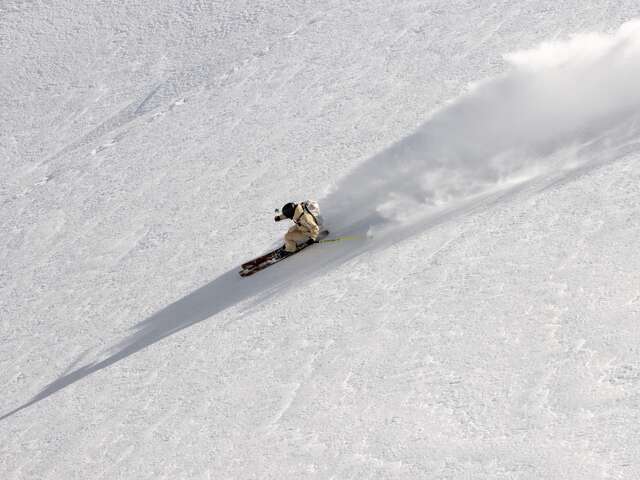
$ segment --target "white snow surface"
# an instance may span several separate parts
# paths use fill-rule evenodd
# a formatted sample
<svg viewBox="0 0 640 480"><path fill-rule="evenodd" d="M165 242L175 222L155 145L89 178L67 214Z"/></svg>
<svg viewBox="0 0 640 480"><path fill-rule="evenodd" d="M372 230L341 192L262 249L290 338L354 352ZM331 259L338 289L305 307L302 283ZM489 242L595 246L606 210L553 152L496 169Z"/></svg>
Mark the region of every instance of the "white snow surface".
<svg viewBox="0 0 640 480"><path fill-rule="evenodd" d="M640 87L640 9L634 0L404 1L221 1L172 0L117 2L66 0L35 2L10 0L0 3L0 359L0 479L640 479ZM272 222L273 208L304 198L318 198L331 234L349 239L315 246L249 278L238 277L238 265L280 243L285 226Z"/></svg>

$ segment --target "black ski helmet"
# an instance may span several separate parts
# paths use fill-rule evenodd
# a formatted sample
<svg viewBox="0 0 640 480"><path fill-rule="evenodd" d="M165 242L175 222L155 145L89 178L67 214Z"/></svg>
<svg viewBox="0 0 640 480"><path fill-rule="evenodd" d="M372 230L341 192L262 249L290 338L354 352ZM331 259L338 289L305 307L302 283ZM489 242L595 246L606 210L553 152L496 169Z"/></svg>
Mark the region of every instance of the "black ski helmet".
<svg viewBox="0 0 640 480"><path fill-rule="evenodd" d="M284 216L292 220L295 212L296 204L290 202L284 205L281 211Z"/></svg>

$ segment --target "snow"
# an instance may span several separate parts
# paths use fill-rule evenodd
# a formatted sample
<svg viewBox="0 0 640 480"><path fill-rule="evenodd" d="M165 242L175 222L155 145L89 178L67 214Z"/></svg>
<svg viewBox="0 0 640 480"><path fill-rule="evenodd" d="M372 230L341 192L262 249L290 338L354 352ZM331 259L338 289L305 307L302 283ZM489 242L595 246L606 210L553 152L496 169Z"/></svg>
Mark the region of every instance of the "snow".
<svg viewBox="0 0 640 480"><path fill-rule="evenodd" d="M453 479L632 478L640 477L640 328L640 256L637 252L639 197L640 24L636 2L626 1L285 2L129 2L125 5L63 0L52 2L5 2L0 8L0 154L4 175L0 181L0 383L0 479L135 478L449 478ZM314 247L252 277L239 278L237 265L279 243L284 225L272 222L273 208L304 198L318 198L332 233L354 237Z"/></svg>

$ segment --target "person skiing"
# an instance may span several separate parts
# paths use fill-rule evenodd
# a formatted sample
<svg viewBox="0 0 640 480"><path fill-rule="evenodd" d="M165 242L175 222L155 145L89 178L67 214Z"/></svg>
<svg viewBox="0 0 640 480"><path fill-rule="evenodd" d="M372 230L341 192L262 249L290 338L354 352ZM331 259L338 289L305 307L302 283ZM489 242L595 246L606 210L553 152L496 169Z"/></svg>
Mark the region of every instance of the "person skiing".
<svg viewBox="0 0 640 480"><path fill-rule="evenodd" d="M277 222L286 219L294 221L295 225L288 229L284 237L285 245L268 252L242 264L239 273L240 277L248 277L284 259L298 251L308 246L321 241L329 235L329 231L323 228L323 221L318 203L312 199L299 203L289 202L283 206L282 211L276 209L277 216L273 219Z"/></svg>
<svg viewBox="0 0 640 480"><path fill-rule="evenodd" d="M288 218L295 222L294 226L290 227L284 237L285 244L284 246L286 253L293 253L297 251L299 244L310 243L316 242L320 231L322 222L318 214L320 210L316 201L307 201L295 204L291 202L284 205L281 211L274 219L277 222Z"/></svg>

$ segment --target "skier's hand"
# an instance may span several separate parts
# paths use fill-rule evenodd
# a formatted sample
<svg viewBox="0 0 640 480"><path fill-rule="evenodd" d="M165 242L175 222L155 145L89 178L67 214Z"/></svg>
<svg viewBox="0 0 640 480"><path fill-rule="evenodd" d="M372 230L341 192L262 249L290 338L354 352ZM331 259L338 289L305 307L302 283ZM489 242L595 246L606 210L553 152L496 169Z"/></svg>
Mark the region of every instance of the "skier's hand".
<svg viewBox="0 0 640 480"><path fill-rule="evenodd" d="M275 222L278 222L282 220L283 219L279 216L275 216L274 219Z"/></svg>

